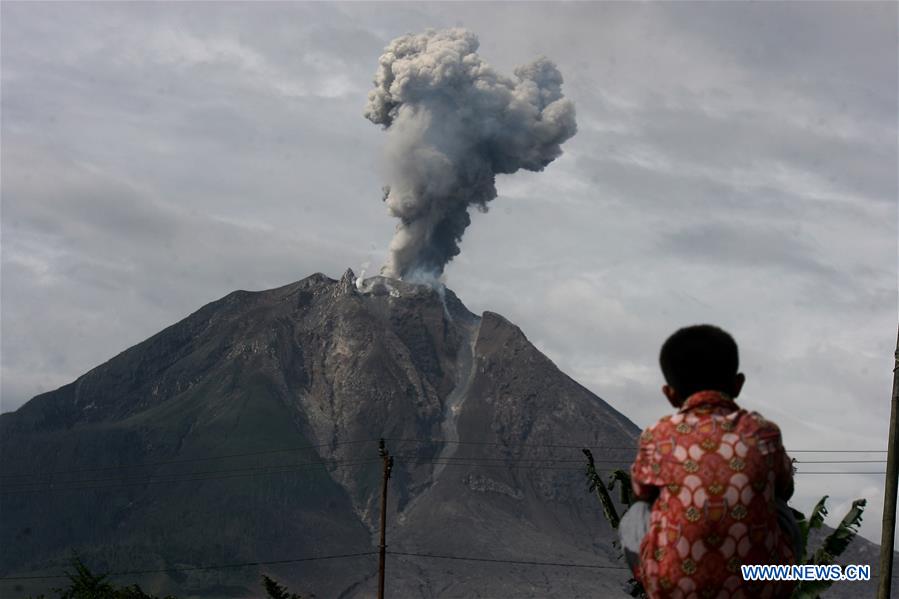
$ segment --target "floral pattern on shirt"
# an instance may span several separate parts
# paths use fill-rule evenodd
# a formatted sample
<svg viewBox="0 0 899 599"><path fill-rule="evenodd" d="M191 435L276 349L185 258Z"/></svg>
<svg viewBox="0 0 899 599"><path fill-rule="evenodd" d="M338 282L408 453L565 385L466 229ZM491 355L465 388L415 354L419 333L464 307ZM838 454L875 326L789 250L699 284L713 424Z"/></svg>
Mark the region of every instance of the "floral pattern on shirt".
<svg viewBox="0 0 899 599"><path fill-rule="evenodd" d="M689 397L677 413L664 418L641 434L636 460L631 471L634 492L638 498L649 499L658 488L658 497L652 507L649 532L642 542L639 571L635 573L651 598L706 598L779 597L790 596L791 583L763 583L744 581L741 575L741 564L795 564L789 538L778 526L774 497L786 500L792 493L792 464L782 445L779 428L758 414L741 409L728 395L715 391L702 391Z"/></svg>

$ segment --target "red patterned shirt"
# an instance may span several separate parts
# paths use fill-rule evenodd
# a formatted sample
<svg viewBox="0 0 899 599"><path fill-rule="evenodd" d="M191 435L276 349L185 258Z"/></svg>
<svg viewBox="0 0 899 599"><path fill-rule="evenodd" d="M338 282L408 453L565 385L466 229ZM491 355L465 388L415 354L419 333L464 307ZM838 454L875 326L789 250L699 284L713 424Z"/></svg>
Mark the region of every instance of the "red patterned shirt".
<svg viewBox="0 0 899 599"><path fill-rule="evenodd" d="M715 391L703 391L690 396L676 414L665 417L641 434L637 458L631 469L633 489L638 498L650 500L658 489L658 497L652 507L649 531L642 543L639 571L635 573L651 598L695 597L699 598L778 597L789 596L792 584L751 583L742 579L740 566L744 564L795 564L789 538L778 526L774 497L786 501L793 493L792 464L783 447L779 428L757 413L744 411L728 395Z"/></svg>

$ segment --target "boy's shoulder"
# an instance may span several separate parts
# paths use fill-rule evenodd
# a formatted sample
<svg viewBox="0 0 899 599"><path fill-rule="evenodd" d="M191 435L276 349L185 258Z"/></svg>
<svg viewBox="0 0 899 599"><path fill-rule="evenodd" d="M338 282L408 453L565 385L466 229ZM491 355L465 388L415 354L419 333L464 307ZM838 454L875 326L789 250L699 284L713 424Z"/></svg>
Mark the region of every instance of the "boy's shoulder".
<svg viewBox="0 0 899 599"><path fill-rule="evenodd" d="M663 416L657 421L643 430L639 438L639 442L644 445L652 443L661 437L665 437L679 431L678 426L681 426L684 421L684 414L678 412Z"/></svg>
<svg viewBox="0 0 899 599"><path fill-rule="evenodd" d="M744 433L757 434L767 438L780 437L780 428L775 422L766 418L760 413L756 411L748 411L742 408L727 415L724 419L732 421L732 425L724 430ZM687 419L685 413L677 412L664 416L641 432L640 442L651 442L660 434L665 434L673 429L677 431L679 426L683 426Z"/></svg>
<svg viewBox="0 0 899 599"><path fill-rule="evenodd" d="M755 411L744 411L745 413L742 419L746 427L762 432L775 433L780 434L780 428L774 421L767 419L761 414Z"/></svg>
<svg viewBox="0 0 899 599"><path fill-rule="evenodd" d="M660 431L678 423L676 422L672 422L672 418L678 414L669 414L660 418L660 419L643 430L640 436L640 441L652 441L655 435Z"/></svg>
<svg viewBox="0 0 899 599"><path fill-rule="evenodd" d="M689 414L679 411L673 413L664 415L653 424L644 430L644 433L655 430L662 430L672 427L676 427L686 422L691 424L698 420L698 417L694 414Z"/></svg>
<svg viewBox="0 0 899 599"><path fill-rule="evenodd" d="M756 411L746 412L739 425L736 432L740 434L743 439L755 439L755 445L762 454L768 454L783 451L783 441L780 429L777 424L772 421L767 419Z"/></svg>

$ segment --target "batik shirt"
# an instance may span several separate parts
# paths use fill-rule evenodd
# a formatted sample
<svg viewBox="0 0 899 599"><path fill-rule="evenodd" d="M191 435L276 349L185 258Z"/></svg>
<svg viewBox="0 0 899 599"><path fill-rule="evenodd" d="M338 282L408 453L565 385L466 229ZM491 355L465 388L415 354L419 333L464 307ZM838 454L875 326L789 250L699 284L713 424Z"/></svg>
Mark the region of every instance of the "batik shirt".
<svg viewBox="0 0 899 599"><path fill-rule="evenodd" d="M652 598L702 598L775 597L788 596L792 585L743 581L740 566L744 564L794 564L789 538L778 526L775 497L785 500L792 496L792 464L783 447L778 427L758 414L741 409L728 395L715 391L702 391L689 397L676 414L665 417L641 434L636 460L631 469L633 489L638 498L652 499L656 487L659 495L652 508L649 532L642 541L639 571L634 573Z"/></svg>

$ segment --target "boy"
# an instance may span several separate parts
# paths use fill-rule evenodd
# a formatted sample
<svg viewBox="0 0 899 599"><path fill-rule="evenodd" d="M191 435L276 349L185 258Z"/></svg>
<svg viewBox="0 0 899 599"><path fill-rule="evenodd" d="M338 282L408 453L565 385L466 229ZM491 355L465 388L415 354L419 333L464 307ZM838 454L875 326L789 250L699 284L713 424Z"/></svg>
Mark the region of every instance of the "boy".
<svg viewBox="0 0 899 599"><path fill-rule="evenodd" d="M631 566L651 599L674 597L723 598L742 597L789 597L793 583L743 581L741 564L795 564L795 522L784 524L789 532L782 531L777 520L790 520L786 501L793 495L792 463L783 448L779 428L756 413L745 411L735 403L746 377L738 371L738 348L731 335L712 325L697 325L678 330L661 346L660 365L667 384L661 390L678 413L665 417L641 434L637 457L631 469L633 490L638 500L651 504L647 531L639 547L639 563ZM634 530L635 514L621 528L623 543L627 550L627 529Z"/></svg>

